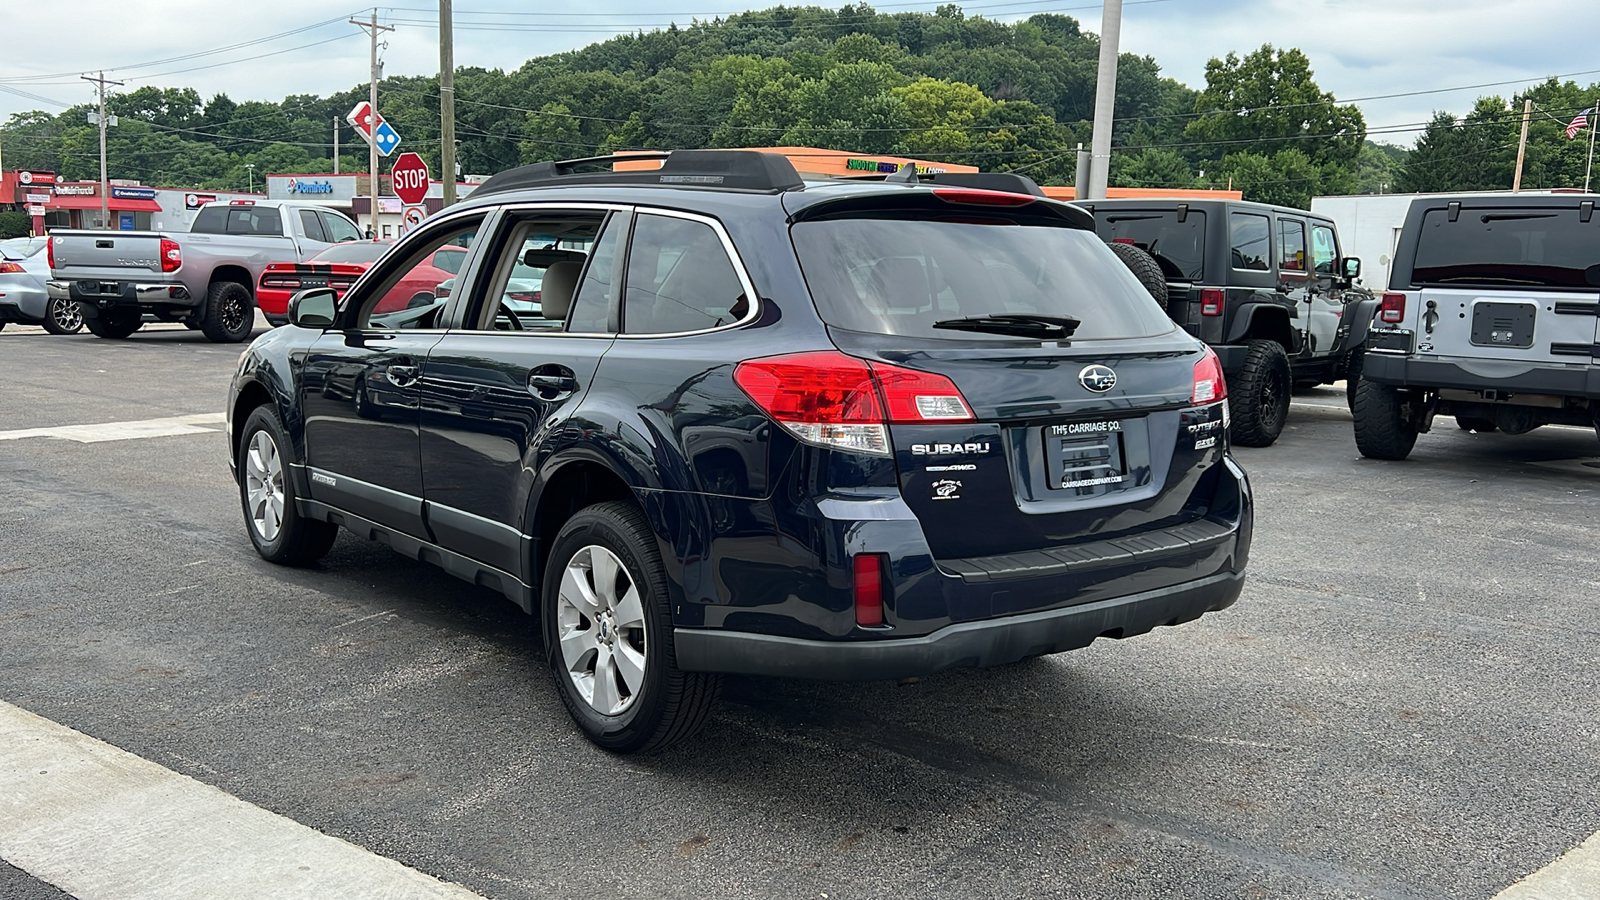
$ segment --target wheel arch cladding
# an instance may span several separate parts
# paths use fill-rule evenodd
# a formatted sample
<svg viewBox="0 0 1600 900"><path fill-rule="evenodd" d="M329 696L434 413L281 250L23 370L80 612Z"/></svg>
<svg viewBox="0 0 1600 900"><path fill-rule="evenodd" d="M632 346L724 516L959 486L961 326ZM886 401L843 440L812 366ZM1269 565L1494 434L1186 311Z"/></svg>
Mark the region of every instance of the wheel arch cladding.
<svg viewBox="0 0 1600 900"><path fill-rule="evenodd" d="M531 496L525 532L533 538L531 566L527 576L536 589L542 580L547 560L556 537L563 525L580 510L595 503L623 500L640 505L633 490L623 478L607 466L593 460L579 459L560 464L547 475L541 488Z"/></svg>
<svg viewBox="0 0 1600 900"><path fill-rule="evenodd" d="M243 385L235 399L232 414L232 427L230 437L230 455L237 455L246 421L253 410L264 405L273 405L274 401L270 392L260 382L252 380Z"/></svg>
<svg viewBox="0 0 1600 900"><path fill-rule="evenodd" d="M1290 325L1288 311L1282 307L1274 304L1253 304L1242 325L1235 325L1236 335L1230 338L1229 343L1259 339L1271 340L1282 345L1287 353L1295 353L1296 343L1293 330Z"/></svg>

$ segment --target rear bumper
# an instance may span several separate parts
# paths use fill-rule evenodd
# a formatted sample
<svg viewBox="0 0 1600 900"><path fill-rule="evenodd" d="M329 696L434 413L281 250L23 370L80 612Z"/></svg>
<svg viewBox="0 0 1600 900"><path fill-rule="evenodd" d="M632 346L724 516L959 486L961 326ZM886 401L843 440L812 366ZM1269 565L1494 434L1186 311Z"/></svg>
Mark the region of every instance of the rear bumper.
<svg viewBox="0 0 1600 900"><path fill-rule="evenodd" d="M811 640L737 632L679 628L674 633L676 660L683 670L838 680L879 680L925 675L952 668L1000 666L1040 655L1082 648L1101 636L1121 638L1145 633L1160 625L1177 625L1232 605L1243 590L1244 572L1225 572L1188 583L1107 600L993 620L957 623L923 637L849 642Z"/></svg>
<svg viewBox="0 0 1600 900"><path fill-rule="evenodd" d="M7 285L0 293L0 321L28 324L38 324L44 320L48 306L48 299L46 292L35 287L24 286L20 287Z"/></svg>
<svg viewBox="0 0 1600 900"><path fill-rule="evenodd" d="M1573 364L1530 363L1511 360L1435 357L1423 358L1369 350L1363 361L1362 377L1373 382L1403 387L1488 391L1600 399L1600 365L1579 363Z"/></svg>
<svg viewBox="0 0 1600 900"><path fill-rule="evenodd" d="M87 314L95 314L100 310L110 310L118 307L181 306L194 306L198 301L182 283L81 280L53 280L46 283L50 297L64 296L83 305Z"/></svg>

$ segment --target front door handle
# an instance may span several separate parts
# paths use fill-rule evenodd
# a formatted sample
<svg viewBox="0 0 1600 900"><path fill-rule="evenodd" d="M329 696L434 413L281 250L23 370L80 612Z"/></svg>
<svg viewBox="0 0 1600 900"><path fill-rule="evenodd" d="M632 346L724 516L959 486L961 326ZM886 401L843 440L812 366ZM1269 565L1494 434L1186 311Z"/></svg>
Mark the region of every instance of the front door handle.
<svg viewBox="0 0 1600 900"><path fill-rule="evenodd" d="M420 367L416 365L395 364L387 367L386 372L387 379L394 385L398 387L408 387L416 382L420 374Z"/></svg>
<svg viewBox="0 0 1600 900"><path fill-rule="evenodd" d="M528 389L536 396L545 401L554 402L566 399L578 391L580 386L575 377L574 373L562 366L551 365L540 367L529 373L527 381Z"/></svg>

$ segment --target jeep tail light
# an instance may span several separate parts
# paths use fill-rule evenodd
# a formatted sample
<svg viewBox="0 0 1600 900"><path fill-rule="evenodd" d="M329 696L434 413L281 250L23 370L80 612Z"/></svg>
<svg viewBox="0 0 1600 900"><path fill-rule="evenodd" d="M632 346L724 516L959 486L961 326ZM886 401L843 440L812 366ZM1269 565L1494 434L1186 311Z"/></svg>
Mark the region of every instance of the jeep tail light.
<svg viewBox="0 0 1600 900"><path fill-rule="evenodd" d="M890 455L887 424L973 421L972 411L954 384L944 376L877 362L872 363L834 351L815 351L743 361L735 369L734 380L759 407L803 441L823 446L885 456Z"/></svg>
<svg viewBox="0 0 1600 900"><path fill-rule="evenodd" d="M1206 347L1202 359L1195 364L1191 404L1196 406L1210 404L1224 400L1227 396L1225 377L1218 357L1210 347Z"/></svg>
<svg viewBox="0 0 1600 900"><path fill-rule="evenodd" d="M176 242L168 238L161 238L160 243L160 260L162 272L172 272L178 270L182 263L180 247Z"/></svg>
<svg viewBox="0 0 1600 900"><path fill-rule="evenodd" d="M1216 288L1207 288L1200 290L1201 316L1214 317L1223 315L1225 298L1223 290Z"/></svg>
<svg viewBox="0 0 1600 900"><path fill-rule="evenodd" d="M1382 297L1379 309L1379 320L1385 323L1399 323L1404 319L1406 302L1406 297L1404 293L1396 292L1385 292Z"/></svg>
<svg viewBox="0 0 1600 900"><path fill-rule="evenodd" d="M855 618L858 626L875 627L884 625L884 573L886 558L883 554L871 553L858 553L853 558L853 591Z"/></svg>

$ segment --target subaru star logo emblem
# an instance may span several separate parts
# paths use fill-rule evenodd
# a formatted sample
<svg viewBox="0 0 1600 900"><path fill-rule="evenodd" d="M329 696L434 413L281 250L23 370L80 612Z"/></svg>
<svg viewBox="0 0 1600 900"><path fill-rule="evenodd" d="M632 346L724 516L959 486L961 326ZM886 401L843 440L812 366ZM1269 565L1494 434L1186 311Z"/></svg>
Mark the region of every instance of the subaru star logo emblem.
<svg viewBox="0 0 1600 900"><path fill-rule="evenodd" d="M1092 392L1103 393L1115 387L1117 380L1115 372L1107 366L1097 364L1087 366L1080 371L1079 378L1084 387Z"/></svg>

